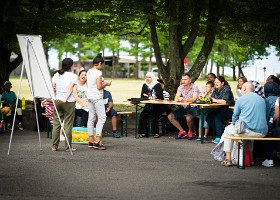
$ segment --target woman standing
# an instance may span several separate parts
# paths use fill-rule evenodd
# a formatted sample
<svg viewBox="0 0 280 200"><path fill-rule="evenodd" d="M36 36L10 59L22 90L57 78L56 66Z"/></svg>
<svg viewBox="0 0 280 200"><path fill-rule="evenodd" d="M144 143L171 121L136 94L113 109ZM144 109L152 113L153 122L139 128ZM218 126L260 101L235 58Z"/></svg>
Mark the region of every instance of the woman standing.
<svg viewBox="0 0 280 200"><path fill-rule="evenodd" d="M64 121L64 128L67 139L65 142L66 151L70 151L70 147L73 152L74 151L77 150L71 147L72 137L72 131L73 123L75 115L75 100L73 92L73 88L77 83L77 77L72 71L73 64L73 60L69 58L65 58L62 62L62 69L55 73L52 79L53 86L55 91L56 100L55 103L55 107L57 108L58 116L55 110L53 116L54 116L52 136L52 146L53 144L52 150L57 151L59 146L60 138L61 124L58 117L59 114L60 119ZM67 142L68 139L69 145Z"/></svg>
<svg viewBox="0 0 280 200"><path fill-rule="evenodd" d="M219 142L224 130L224 125L223 123L227 120L231 119L231 118L233 114L233 110L227 107L223 107L219 108L216 108L211 110L208 115L207 114L206 120L210 127L215 127L217 138L213 140L213 143L219 143ZM228 83L224 78L223 76L217 76L214 83L215 85L215 89L214 89L211 97L212 97L214 103L223 104L231 106L233 106L235 102L234 101L234 97L230 87Z"/></svg>
<svg viewBox="0 0 280 200"><path fill-rule="evenodd" d="M106 120L106 115L104 107L103 94L103 90L106 86L110 86L112 82L102 82L102 72L100 71L104 62L104 60L101 53L99 53L93 60L93 64L92 66L87 73L87 83L88 87L87 94L88 101L89 115L87 126L88 130L89 138L88 148L95 148L101 150L106 150L105 146L101 143L100 138L102 135L103 126ZM93 136L94 130L94 125L96 121L97 117L98 117L97 123L96 126L96 139L95 142Z"/></svg>
<svg viewBox="0 0 280 200"><path fill-rule="evenodd" d="M149 111L151 115L151 131L154 136L154 138L160 138L158 124L159 117L164 111L164 107L161 105L154 104L156 105L146 105L143 111L141 112L139 120L139 130L138 128L139 137L146 137L148 132L148 126L147 126ZM146 75L145 83L143 84L141 94L141 98L147 97L147 99L151 99L154 98L158 99L163 100L163 90L160 84L157 80L155 76L152 72L148 72ZM155 97L152 96L152 93L154 93Z"/></svg>
<svg viewBox="0 0 280 200"><path fill-rule="evenodd" d="M86 83L87 79L87 74L86 70L83 70L79 72L78 83L76 87L75 88L76 92L75 90L76 97L75 95L76 102L75 107L75 118L77 118L77 116L81 117L81 122L80 126L85 127L87 127L88 117L88 104L86 100L87 98L87 87Z"/></svg>

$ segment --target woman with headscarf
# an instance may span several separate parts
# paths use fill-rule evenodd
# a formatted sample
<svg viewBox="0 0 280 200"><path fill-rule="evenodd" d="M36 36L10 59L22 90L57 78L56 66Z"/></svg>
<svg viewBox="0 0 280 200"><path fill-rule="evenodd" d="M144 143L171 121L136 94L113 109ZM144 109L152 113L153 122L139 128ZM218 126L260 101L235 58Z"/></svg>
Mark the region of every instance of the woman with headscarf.
<svg viewBox="0 0 280 200"><path fill-rule="evenodd" d="M158 124L159 117L164 111L163 107L161 105L153 104L155 105L149 104L150 105L147 104L144 108L140 115L139 122L139 127L138 131L139 135L140 138L148 136L148 123L147 123L149 118L148 116L150 113L151 119L151 132L154 136L154 138L160 138ZM145 83L143 84L141 92L141 98L153 99L152 98L163 100L163 90L160 84L155 76L152 72L148 72L146 75ZM152 93L154 93L155 97L152 96Z"/></svg>

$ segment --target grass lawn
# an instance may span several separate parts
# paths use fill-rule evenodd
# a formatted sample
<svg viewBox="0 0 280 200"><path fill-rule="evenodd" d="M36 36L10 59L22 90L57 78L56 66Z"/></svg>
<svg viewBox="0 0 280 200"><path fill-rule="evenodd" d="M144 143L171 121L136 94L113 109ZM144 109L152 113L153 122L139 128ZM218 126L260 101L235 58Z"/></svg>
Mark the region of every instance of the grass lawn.
<svg viewBox="0 0 280 200"><path fill-rule="evenodd" d="M122 105L118 105L116 109L119 110L126 110L130 108L125 108L128 106L127 99L131 98L132 97L140 97L141 88L144 81L143 79L138 80L132 79L113 79L112 86L105 88L112 93L114 104L124 104ZM20 93L20 98L24 97L28 100L32 100L32 96L29 87L27 78L22 80L22 85ZM19 78L12 78L9 80L13 83L13 87L12 89L17 95L19 83ZM232 89L234 96L235 92L237 83L236 81L229 81L229 83ZM200 88L204 86L206 82L207 81L196 81L195 84Z"/></svg>

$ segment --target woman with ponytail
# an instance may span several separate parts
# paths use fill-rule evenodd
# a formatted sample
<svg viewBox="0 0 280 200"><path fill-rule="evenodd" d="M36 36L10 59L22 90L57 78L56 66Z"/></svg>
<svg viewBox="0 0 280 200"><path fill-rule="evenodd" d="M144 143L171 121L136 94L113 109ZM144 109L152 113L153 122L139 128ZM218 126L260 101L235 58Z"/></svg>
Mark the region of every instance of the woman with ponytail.
<svg viewBox="0 0 280 200"><path fill-rule="evenodd" d="M112 82L102 82L102 72L100 71L104 62L104 60L101 53L100 53L93 59L93 63L92 67L88 70L87 75L87 81L88 87L87 94L89 114L87 126L88 129L89 139L88 147L97 149L101 150L105 150L106 149L104 145L103 145L101 141L103 126L106 120L106 116L103 98L103 91L106 86L110 86ZM98 118L96 126L96 137L95 142L93 136L94 130L94 126L97 118Z"/></svg>
<svg viewBox="0 0 280 200"><path fill-rule="evenodd" d="M72 137L72 130L75 114L75 100L73 92L73 88L77 83L77 75L72 72L73 60L69 58L65 58L62 62L62 69L55 73L52 79L56 99L55 104L56 109L57 107L58 114L54 109L53 117L54 117L53 121L52 140L52 150L57 151L59 146L60 138L61 124L58 117L59 114L60 119L64 121L64 128L67 139L65 141L65 145L67 153L70 149L73 151L77 150L71 147ZM69 144L68 146L67 140L68 140Z"/></svg>

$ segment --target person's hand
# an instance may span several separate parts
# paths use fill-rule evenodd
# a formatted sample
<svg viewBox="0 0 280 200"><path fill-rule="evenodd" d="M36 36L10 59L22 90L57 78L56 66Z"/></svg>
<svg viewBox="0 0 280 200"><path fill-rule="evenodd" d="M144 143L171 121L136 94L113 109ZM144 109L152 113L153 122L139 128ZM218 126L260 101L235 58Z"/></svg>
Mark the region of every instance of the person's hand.
<svg viewBox="0 0 280 200"><path fill-rule="evenodd" d="M107 107L106 109L106 113L110 111L110 107Z"/></svg>
<svg viewBox="0 0 280 200"><path fill-rule="evenodd" d="M180 102L184 100L184 98L183 97L179 97L177 101Z"/></svg>
<svg viewBox="0 0 280 200"><path fill-rule="evenodd" d="M111 86L111 81L107 81L109 82L106 82L106 86Z"/></svg>
<svg viewBox="0 0 280 200"><path fill-rule="evenodd" d="M61 103L66 103L66 100L56 99L55 100L56 102Z"/></svg>

